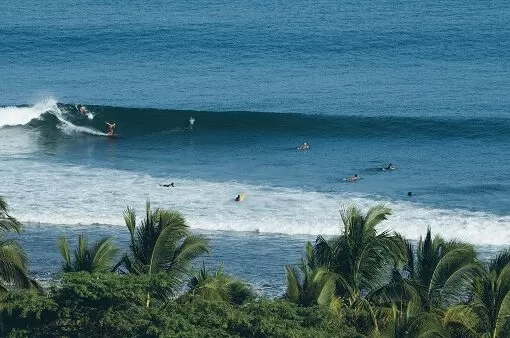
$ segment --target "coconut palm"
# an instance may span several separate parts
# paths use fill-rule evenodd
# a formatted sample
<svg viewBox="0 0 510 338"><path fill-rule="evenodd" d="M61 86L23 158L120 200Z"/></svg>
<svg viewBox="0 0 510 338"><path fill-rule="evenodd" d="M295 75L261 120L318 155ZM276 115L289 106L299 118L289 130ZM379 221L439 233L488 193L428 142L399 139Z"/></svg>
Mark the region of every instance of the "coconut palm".
<svg viewBox="0 0 510 338"><path fill-rule="evenodd" d="M411 243L406 240L407 263L402 270L394 269L391 280L380 288L372 291L366 297L372 303L378 305L379 320L383 327L389 328L394 332L412 332L411 336L418 336L418 332L433 332L438 336L448 336L447 331L439 324L439 319L447 308L454 304L458 304L466 300L471 291L470 283L478 273L479 267L476 262L476 256L473 246L456 240L446 241L438 236L433 239L429 228L425 237L421 238L416 248L416 253Z"/></svg>
<svg viewBox="0 0 510 338"><path fill-rule="evenodd" d="M21 224L13 217L8 212L8 205L0 196L0 292L5 292L11 287L33 288L31 287L39 288L39 285L33 280L28 277L27 268L27 258L25 253L21 246L16 241L2 238L7 232L15 232L19 234L21 230Z"/></svg>
<svg viewBox="0 0 510 338"><path fill-rule="evenodd" d="M335 306L338 300L335 296L335 280L336 276L332 273L329 273L326 268L318 266L315 257L313 245L309 242L306 242L305 251L306 258L302 258L298 266L290 265L285 265L287 280L287 289L285 295L286 299L296 304L303 306L311 306L316 304L323 305L328 305Z"/></svg>
<svg viewBox="0 0 510 338"><path fill-rule="evenodd" d="M119 265L126 271L133 274L143 274L150 275L165 272L171 275L173 281L183 281L189 270L190 265L193 260L209 251L208 242L202 235L192 235L181 214L175 211L168 211L159 209L151 210L149 201L147 201L145 217L137 228L136 223L136 214L132 208L127 207L124 214L125 223L130 233L130 254L126 254ZM149 306L150 300L149 294L147 294L147 307ZM172 295L174 290L169 290Z"/></svg>
<svg viewBox="0 0 510 338"><path fill-rule="evenodd" d="M431 231L429 227L425 239L420 238L416 252L416 260L411 253L408 261L414 261L414 266L408 266L409 279L419 292L421 303L421 308L426 311L437 309L444 309L453 304L461 302L465 299L465 295L469 293L471 282L478 273L480 268L476 261L476 253L473 246L467 243L456 240L451 240L447 241L437 235L432 241Z"/></svg>
<svg viewBox="0 0 510 338"><path fill-rule="evenodd" d="M377 288L388 280L392 267L401 266L405 261L405 246L401 236L386 230L378 233L376 227L391 214L391 210L383 205L378 205L369 209L364 216L356 206L351 206L342 210L341 215L343 230L340 236L327 240L321 236L317 238L314 249L318 265L324 267L329 271L336 273L339 277L336 289L338 295L348 299L351 306L372 290Z"/></svg>
<svg viewBox="0 0 510 338"><path fill-rule="evenodd" d="M473 293L469 302L453 306L448 309L445 314L445 322L450 326L459 327L463 330L465 335L470 335L484 337L510 337L510 248L498 254L495 259L485 266L478 277L474 279L473 286Z"/></svg>
<svg viewBox="0 0 510 338"><path fill-rule="evenodd" d="M71 272L86 271L91 273L98 272L106 272L111 271L114 260L119 250L112 242L112 238L108 237L103 238L95 243L90 249L88 246L88 242L86 237L83 233L78 236L78 242L77 247L74 252L74 261L71 260L70 248L66 236L59 237L58 246L61 254L64 260L62 264L62 268L63 272Z"/></svg>
<svg viewBox="0 0 510 338"><path fill-rule="evenodd" d="M5 234L4 233L13 231L19 234L20 233L21 225L15 218L9 215L7 201L6 203L0 195L0 230L1 234Z"/></svg>
<svg viewBox="0 0 510 338"><path fill-rule="evenodd" d="M228 303L240 305L246 301L246 300L255 298L255 293L251 287L239 280L225 273L222 267L217 268L214 274L210 274L207 270L204 263L202 267L197 274L188 281L189 292L182 298L185 300L190 300L197 296L208 300L230 302Z"/></svg>

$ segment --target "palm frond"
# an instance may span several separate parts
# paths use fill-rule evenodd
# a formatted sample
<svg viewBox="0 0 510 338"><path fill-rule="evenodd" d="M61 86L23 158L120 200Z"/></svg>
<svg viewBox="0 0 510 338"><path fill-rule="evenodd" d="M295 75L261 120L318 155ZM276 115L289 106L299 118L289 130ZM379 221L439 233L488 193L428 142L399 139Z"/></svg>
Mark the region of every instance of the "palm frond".
<svg viewBox="0 0 510 338"><path fill-rule="evenodd" d="M285 296L291 303L299 304L299 302L301 291L299 273L298 269L292 265L285 265L287 284L287 288Z"/></svg>
<svg viewBox="0 0 510 338"><path fill-rule="evenodd" d="M477 329L480 325L479 317L477 315L469 305L460 304L449 307L444 314L443 321L447 326L453 323L460 325L468 333L474 335L478 335Z"/></svg>
<svg viewBox="0 0 510 338"><path fill-rule="evenodd" d="M17 219L9 215L8 210L8 205L6 201L0 196L0 232L8 232L13 231L17 233L20 233L21 225L17 220Z"/></svg>
<svg viewBox="0 0 510 338"><path fill-rule="evenodd" d="M69 244L66 237L62 236L58 238L58 240L57 245L63 259L62 265L62 269L64 272L68 272L72 271L71 259L70 250Z"/></svg>
<svg viewBox="0 0 510 338"><path fill-rule="evenodd" d="M208 240L204 236L200 235L190 235L184 239L180 245L175 252L175 256L173 260L170 265L172 269L179 271L185 272L187 268L192 261L200 256L209 252L209 247Z"/></svg>
<svg viewBox="0 0 510 338"><path fill-rule="evenodd" d="M128 206L124 212L124 217L125 223L130 233L131 241L132 243L134 240L134 235L136 224L136 214L134 210Z"/></svg>
<svg viewBox="0 0 510 338"><path fill-rule="evenodd" d="M493 337L504 337L510 335L510 292L507 292L504 297L499 307L499 310L496 317L496 323L495 328L493 333Z"/></svg>
<svg viewBox="0 0 510 338"><path fill-rule="evenodd" d="M99 240L94 246L91 252L92 262L91 261L92 271L97 272L107 272L111 270L112 263L114 258L118 254L119 250L116 245L112 244L112 237L106 237Z"/></svg>

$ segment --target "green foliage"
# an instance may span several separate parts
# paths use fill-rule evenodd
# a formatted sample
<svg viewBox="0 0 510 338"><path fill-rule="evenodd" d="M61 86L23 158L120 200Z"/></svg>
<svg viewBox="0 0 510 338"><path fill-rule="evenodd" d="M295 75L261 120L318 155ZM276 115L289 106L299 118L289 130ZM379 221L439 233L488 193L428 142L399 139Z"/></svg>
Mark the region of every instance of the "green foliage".
<svg viewBox="0 0 510 338"><path fill-rule="evenodd" d="M65 274L60 285L54 286L48 296L26 292L17 294L3 299L2 321L10 325L3 327L2 335L40 337L44 336L93 337L235 337L353 337L361 336L346 322L344 313L337 313L317 307L302 308L285 301L271 301L267 300L248 302L241 306L236 306L227 302L206 300L201 297L194 298L192 302L185 303L170 301L163 307L144 307L144 299L148 276L101 274L80 273Z"/></svg>
<svg viewBox="0 0 510 338"><path fill-rule="evenodd" d="M300 306L325 305L332 305L337 300L335 297L336 276L328 272L325 268L317 266L314 250L312 244L307 242L305 249L306 258L302 258L298 268L290 265L285 266L287 279L287 288L285 296L286 299Z"/></svg>
<svg viewBox="0 0 510 338"><path fill-rule="evenodd" d="M434 308L444 309L451 305L462 301L465 296L469 294L472 280L479 272L479 267L476 263L476 253L472 245L454 240L446 241L437 235L432 241L431 231L428 229L425 239L420 238L417 250L415 266L415 270L410 271L411 278L420 291L423 309L427 311Z"/></svg>
<svg viewBox="0 0 510 338"><path fill-rule="evenodd" d="M213 275L206 270L205 263L195 276L192 277L188 283L189 291L180 299L183 301L190 301L197 297L214 301L222 301L240 305L241 304L248 300L252 300L256 298L256 294L250 286L235 278L224 273L222 267L217 268Z"/></svg>
<svg viewBox="0 0 510 338"><path fill-rule="evenodd" d="M25 253L21 246L16 241L3 239L4 235L9 232L15 232L19 234L21 229L21 224L13 217L9 215L7 203L0 197L0 293L6 292L13 287L28 288L39 288L38 284L33 280L28 277L27 270L27 258Z"/></svg>
<svg viewBox="0 0 510 338"><path fill-rule="evenodd" d="M86 237L84 234L80 234L78 238L78 243L74 253L74 262L71 259L69 244L65 236L60 237L58 243L59 250L64 260L62 264L62 268L63 272L74 272L85 271L93 273L94 272L107 272L111 270L113 265L113 262L119 250L112 242L110 237L103 238L97 242L90 249L88 246L88 242Z"/></svg>
<svg viewBox="0 0 510 338"><path fill-rule="evenodd" d="M55 321L58 307L55 301L43 294L33 291L23 291L11 292L0 297L0 335L3 336L15 329L22 330L43 330L43 323Z"/></svg>
<svg viewBox="0 0 510 338"><path fill-rule="evenodd" d="M7 232L11 232L13 231L17 233L20 233L21 228L21 224L13 217L8 213L8 205L6 201L0 196L0 235L2 235L6 233Z"/></svg>
<svg viewBox="0 0 510 338"><path fill-rule="evenodd" d="M498 254L498 256L488 264L483 269L473 282L473 291L471 299L466 302L452 306L445 312L445 321L447 325L467 335L479 335L495 337L506 337L510 336L510 248Z"/></svg>
<svg viewBox="0 0 510 338"><path fill-rule="evenodd" d="M130 233L130 254L124 256L118 266L132 274L144 274L149 275L164 272L170 275L176 283L167 290L168 297L172 298L189 272L190 265L193 260L209 251L208 242L203 236L191 234L181 214L174 211L167 211L159 209L151 210L149 201L147 201L145 218L137 228L135 211L128 206L124 214L125 223ZM148 292L146 306L150 305L150 295Z"/></svg>
<svg viewBox="0 0 510 338"><path fill-rule="evenodd" d="M376 226L392 212L382 205L371 207L364 216L359 209L353 206L342 210L341 215L343 226L342 234L329 240L319 236L315 244L315 252L318 265L325 267L329 271L336 273L341 278L337 278L337 291L338 296L347 298L352 305L364 294L380 286L382 280L387 279L391 268L405 263L405 246L401 237L388 231L377 233Z"/></svg>

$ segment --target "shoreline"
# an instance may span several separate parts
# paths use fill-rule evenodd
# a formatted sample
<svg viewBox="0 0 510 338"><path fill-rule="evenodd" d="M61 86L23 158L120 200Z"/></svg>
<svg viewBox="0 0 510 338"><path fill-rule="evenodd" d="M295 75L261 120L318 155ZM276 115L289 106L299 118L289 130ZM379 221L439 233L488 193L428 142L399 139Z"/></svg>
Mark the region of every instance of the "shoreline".
<svg viewBox="0 0 510 338"><path fill-rule="evenodd" d="M204 235L211 241L211 253L203 257L203 262L209 269L214 269L222 265L227 273L231 274L249 283L262 296L273 298L281 296L285 289L285 271L284 266L288 264L296 264L304 254L304 248L307 241L315 242L316 236L310 235L295 235L268 233L215 230L203 230L191 229L192 232ZM29 259L29 272L31 276L42 282L50 282L59 274L62 260L57 247L57 238L65 234L72 248L75 245L79 234L84 232L91 243L104 236L111 236L114 242L121 248L121 252L127 251L129 235L127 228L120 226L112 228L105 225L100 225L72 227L53 224L29 223L23 225L23 230L19 236L12 234L8 236L15 239L24 247ZM494 245L474 245L481 260L485 261L493 258L496 253L507 247ZM202 260L197 260L194 266L198 270L202 264Z"/></svg>

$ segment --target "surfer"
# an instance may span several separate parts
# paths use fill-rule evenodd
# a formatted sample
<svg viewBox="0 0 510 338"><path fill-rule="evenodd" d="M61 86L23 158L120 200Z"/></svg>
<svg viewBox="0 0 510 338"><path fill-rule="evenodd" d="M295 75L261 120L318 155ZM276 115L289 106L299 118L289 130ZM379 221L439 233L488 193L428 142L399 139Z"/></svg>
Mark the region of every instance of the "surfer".
<svg viewBox="0 0 510 338"><path fill-rule="evenodd" d="M304 143L296 148L299 150L307 150L309 149L309 145L305 142Z"/></svg>
<svg viewBox="0 0 510 338"><path fill-rule="evenodd" d="M193 127L195 120L193 117L190 117L189 122L189 128L192 129L193 129Z"/></svg>
<svg viewBox="0 0 510 338"><path fill-rule="evenodd" d="M382 169L384 170L396 170L396 166L392 165L392 163L388 163L390 164L386 167Z"/></svg>
<svg viewBox="0 0 510 338"><path fill-rule="evenodd" d="M116 125L115 123L110 123L105 121L108 126L108 132L107 134L111 136L112 134L113 136L114 130L114 129Z"/></svg>
<svg viewBox="0 0 510 338"><path fill-rule="evenodd" d="M88 112L86 108L84 108L86 107L80 104L79 105L78 103L77 108L81 114L86 115Z"/></svg>
<svg viewBox="0 0 510 338"><path fill-rule="evenodd" d="M354 174L354 176L348 177L343 180L346 180L352 182L359 180L359 178L357 174Z"/></svg>
<svg viewBox="0 0 510 338"><path fill-rule="evenodd" d="M166 187L174 187L174 182L169 183L171 184L159 184L159 186Z"/></svg>

